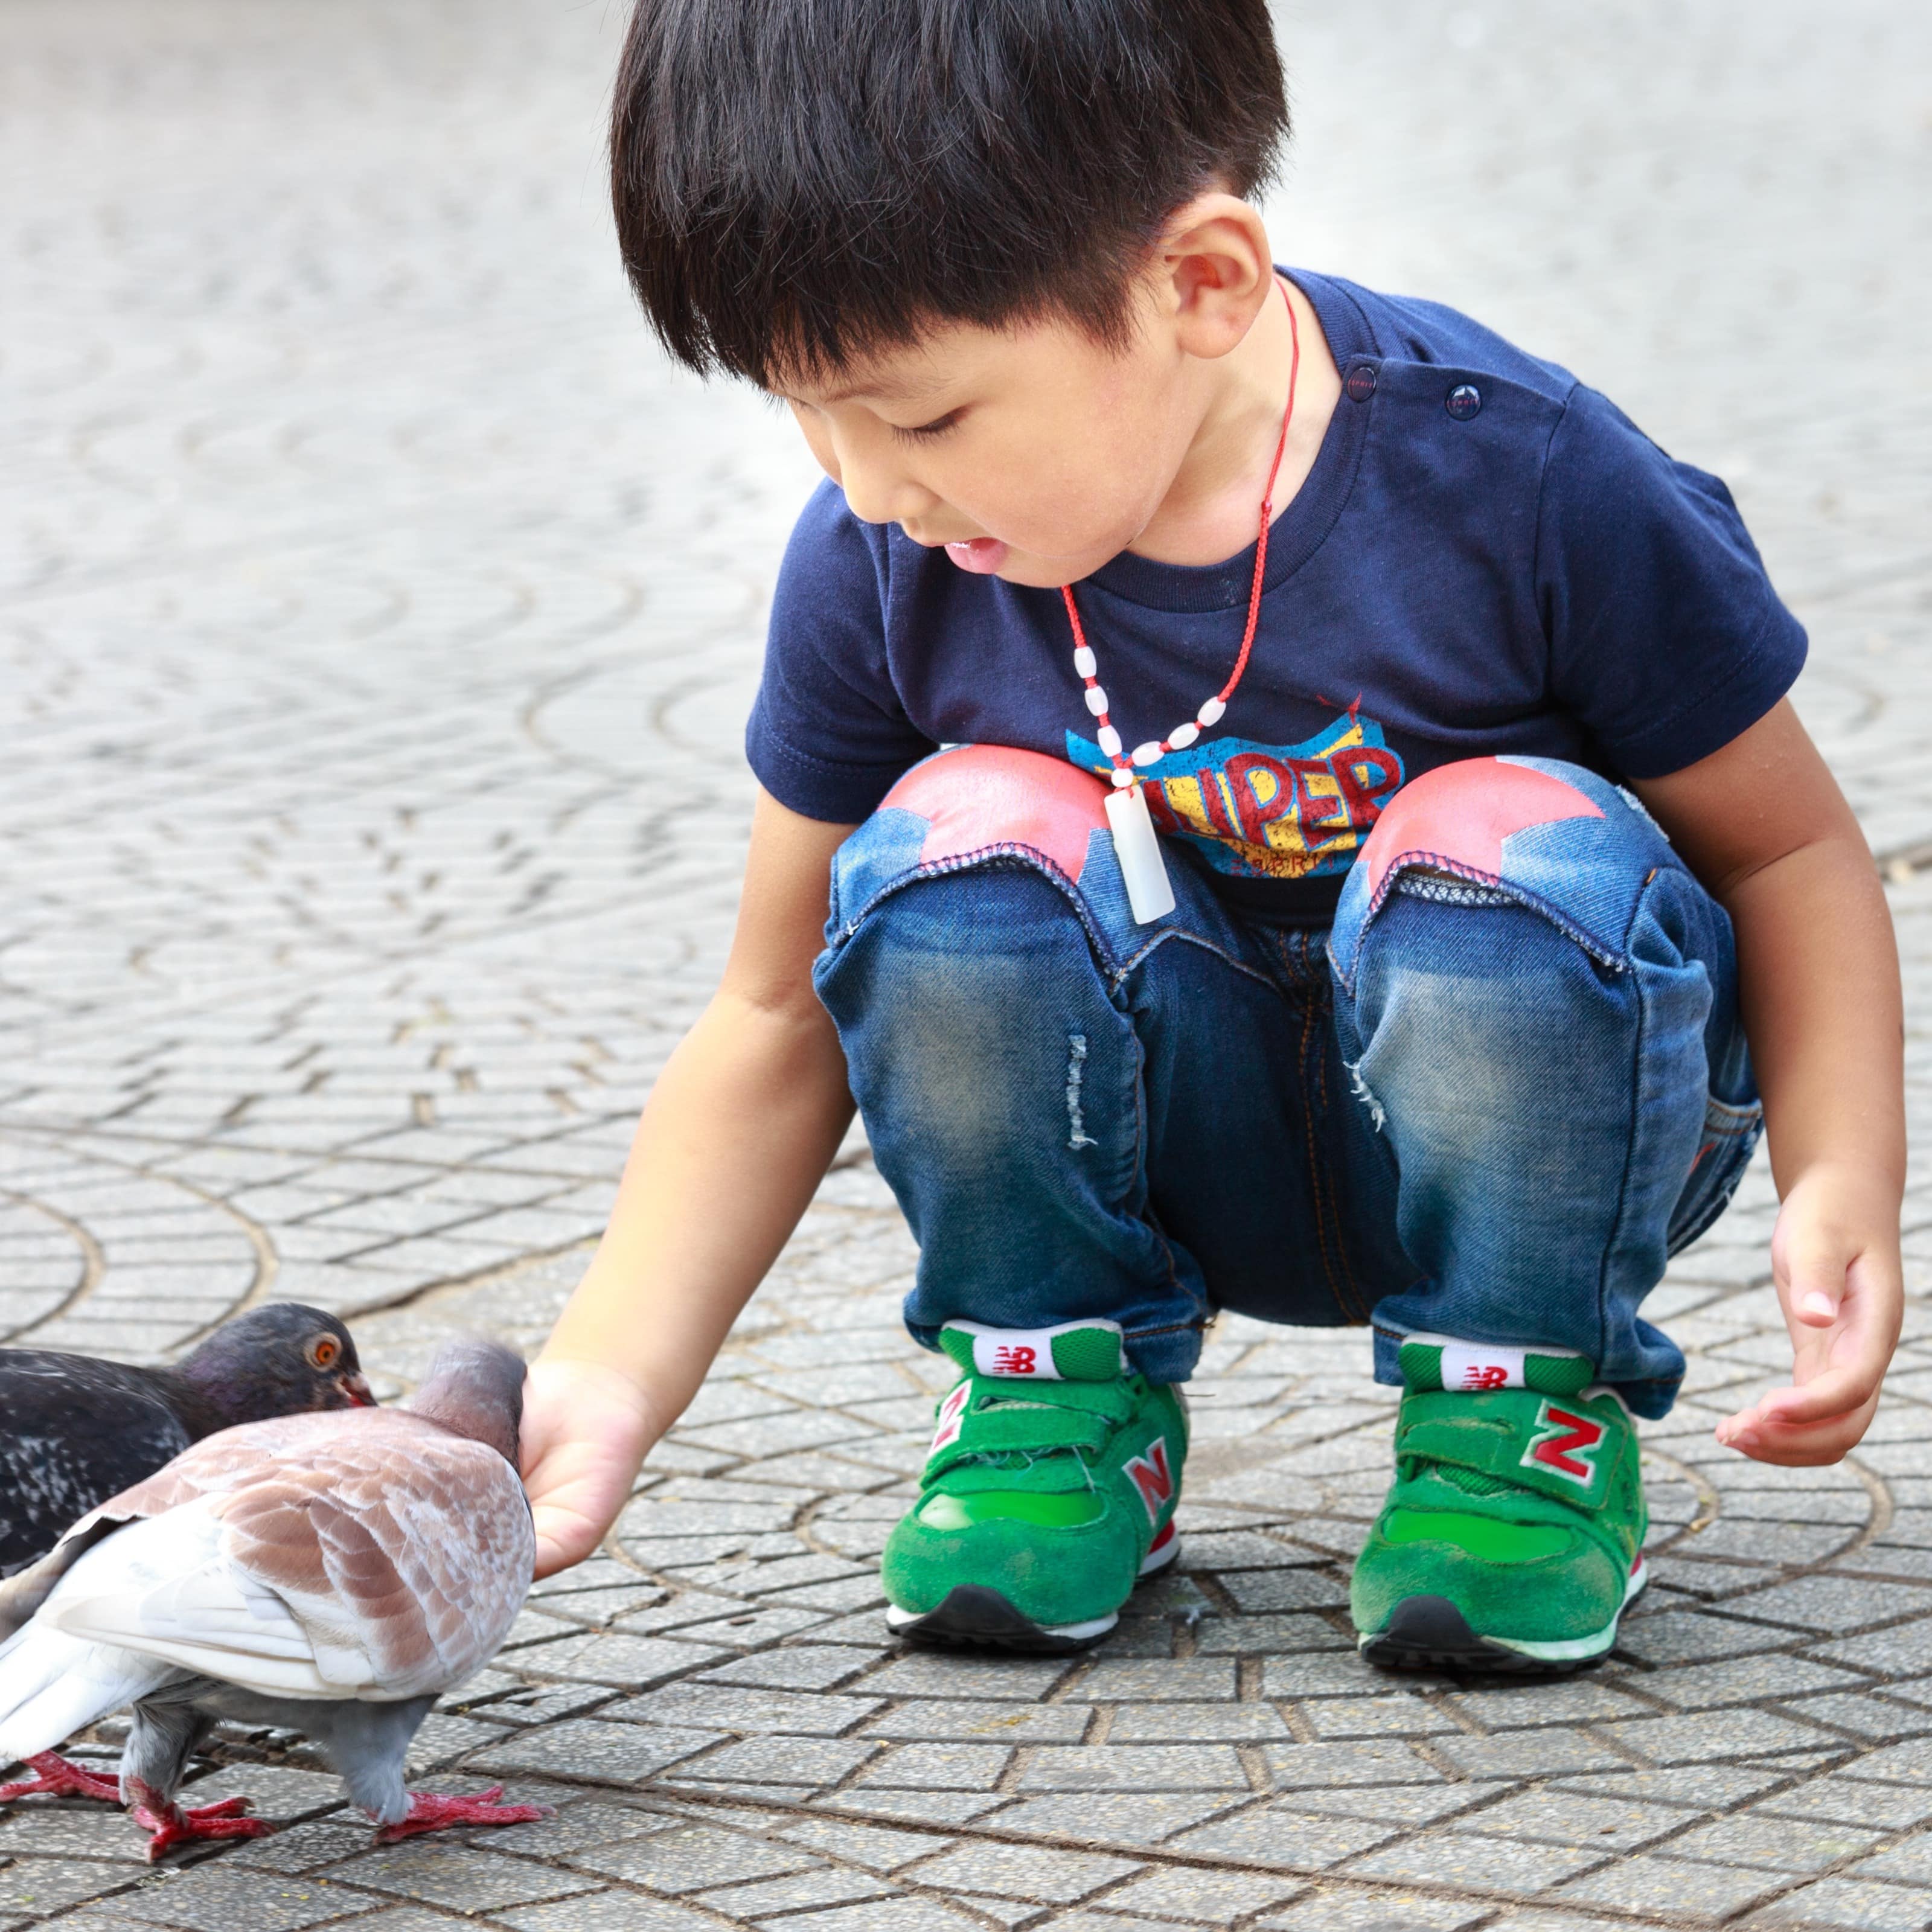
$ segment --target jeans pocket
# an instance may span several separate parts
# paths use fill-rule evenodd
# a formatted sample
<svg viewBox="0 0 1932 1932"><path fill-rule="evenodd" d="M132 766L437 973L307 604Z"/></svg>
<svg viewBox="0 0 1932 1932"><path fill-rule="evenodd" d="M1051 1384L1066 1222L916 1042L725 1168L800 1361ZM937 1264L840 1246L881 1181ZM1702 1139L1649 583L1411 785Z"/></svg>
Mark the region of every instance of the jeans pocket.
<svg viewBox="0 0 1932 1932"><path fill-rule="evenodd" d="M1670 1226L1668 1251L1673 1256L1709 1229L1725 1210L1756 1148L1763 1126L1761 1103L1731 1104L1711 1096L1707 1100L1704 1130L1697 1154L1674 1209Z"/></svg>

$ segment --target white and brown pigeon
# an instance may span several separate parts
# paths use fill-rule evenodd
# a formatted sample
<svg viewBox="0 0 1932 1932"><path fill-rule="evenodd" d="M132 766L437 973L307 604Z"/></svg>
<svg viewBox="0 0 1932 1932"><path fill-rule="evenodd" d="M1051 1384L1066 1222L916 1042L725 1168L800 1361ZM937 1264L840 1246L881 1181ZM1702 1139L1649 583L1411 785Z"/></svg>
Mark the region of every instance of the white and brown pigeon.
<svg viewBox="0 0 1932 1932"><path fill-rule="evenodd" d="M257 1308L225 1323L175 1365L152 1368L36 1348L0 1348L0 1577L44 1556L79 1516L155 1471L194 1442L221 1429L278 1415L373 1403L350 1335L335 1317L302 1304L277 1303Z"/></svg>
<svg viewBox="0 0 1932 1932"><path fill-rule="evenodd" d="M240 1798L186 1811L175 1800L189 1754L218 1718L293 1729L311 1738L387 1840L449 1825L513 1822L546 1815L539 1807L498 1804L500 1787L473 1799L406 1791L403 1772L409 1742L438 1696L471 1676L495 1653L532 1580L535 1545L530 1508L515 1470L524 1365L509 1351L484 1342L448 1346L406 1408L300 1415L243 1425L211 1436L80 1521L44 1559L0 1586L0 1765L23 1759L38 1778L0 1788L0 1800L38 1791L113 1797L118 1788L54 1755L61 1740L124 1704L134 1708L117 1792L151 1836L149 1858L189 1839L254 1835L267 1829Z"/></svg>

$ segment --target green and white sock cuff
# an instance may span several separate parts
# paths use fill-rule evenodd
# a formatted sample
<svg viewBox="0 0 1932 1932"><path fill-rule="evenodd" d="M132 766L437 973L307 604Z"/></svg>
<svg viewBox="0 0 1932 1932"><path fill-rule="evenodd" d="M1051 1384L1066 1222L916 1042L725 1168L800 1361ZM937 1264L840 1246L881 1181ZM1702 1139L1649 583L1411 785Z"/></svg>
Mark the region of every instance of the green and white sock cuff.
<svg viewBox="0 0 1932 1932"><path fill-rule="evenodd" d="M1115 1322L1096 1318L1036 1329L1004 1329L959 1320L945 1323L938 1337L940 1348L965 1374L1034 1380L1109 1381L1121 1374L1124 1365L1123 1330Z"/></svg>
<svg viewBox="0 0 1932 1932"><path fill-rule="evenodd" d="M1593 1385L1596 1373L1594 1363L1578 1352L1542 1346L1511 1346L1466 1342L1439 1335L1411 1334L1401 1344L1398 1361L1405 1386L1413 1391L1459 1390L1478 1393L1503 1388L1528 1388L1547 1395L1579 1396Z"/></svg>

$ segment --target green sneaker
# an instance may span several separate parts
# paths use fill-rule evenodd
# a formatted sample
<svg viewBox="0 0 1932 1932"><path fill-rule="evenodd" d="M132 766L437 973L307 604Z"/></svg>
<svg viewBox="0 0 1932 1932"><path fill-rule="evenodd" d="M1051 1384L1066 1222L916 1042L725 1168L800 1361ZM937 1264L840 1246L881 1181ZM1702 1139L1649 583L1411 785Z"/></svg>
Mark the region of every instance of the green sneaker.
<svg viewBox="0 0 1932 1932"><path fill-rule="evenodd" d="M1354 1572L1351 1601L1361 1651L1372 1662L1391 1668L1443 1668L1563 1675L1602 1658L1614 1645L1622 1611L1648 1580L1641 1550L1648 1526L1634 1422L1618 1396L1606 1388L1590 1389L1594 1366L1575 1354L1467 1344L1418 1335L1404 1342L1399 1358L1405 1386L1396 1428L1396 1478Z"/></svg>
<svg viewBox="0 0 1932 1932"><path fill-rule="evenodd" d="M1152 1384L1125 1368L1120 1328L1112 1322L1092 1321L1025 1332L950 1322L940 1331L940 1346L964 1374L937 1406L935 1430L917 1503L891 1532L880 1562L890 1628L914 1641L1058 1654L1084 1648L1110 1630L1138 1579L1172 1563L1180 1550L1174 1524L1188 1436L1179 1391Z"/></svg>

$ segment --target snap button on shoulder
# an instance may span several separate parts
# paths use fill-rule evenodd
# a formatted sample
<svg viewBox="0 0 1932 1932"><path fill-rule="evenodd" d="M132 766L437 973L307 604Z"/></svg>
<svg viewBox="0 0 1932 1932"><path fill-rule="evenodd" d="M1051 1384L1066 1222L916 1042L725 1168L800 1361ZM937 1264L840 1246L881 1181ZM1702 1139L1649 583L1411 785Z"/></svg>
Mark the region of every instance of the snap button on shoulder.
<svg viewBox="0 0 1932 1932"><path fill-rule="evenodd" d="M1359 403L1366 402L1374 394L1377 386L1377 371L1372 364L1358 364L1349 370L1344 382L1345 392L1352 400Z"/></svg>
<svg viewBox="0 0 1932 1932"><path fill-rule="evenodd" d="M1465 382L1456 385L1448 392L1444 405L1447 412L1456 421L1467 421L1475 416L1483 406L1480 392L1473 385Z"/></svg>

